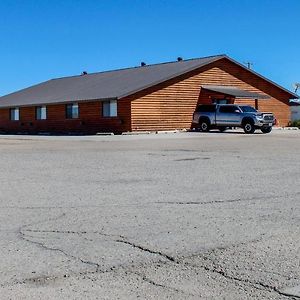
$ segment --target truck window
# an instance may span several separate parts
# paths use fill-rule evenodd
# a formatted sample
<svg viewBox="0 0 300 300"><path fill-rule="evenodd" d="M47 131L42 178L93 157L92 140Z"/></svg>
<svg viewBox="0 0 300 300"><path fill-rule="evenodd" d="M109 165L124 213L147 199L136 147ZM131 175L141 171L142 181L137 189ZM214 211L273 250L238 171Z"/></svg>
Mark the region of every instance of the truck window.
<svg viewBox="0 0 300 300"><path fill-rule="evenodd" d="M250 106L242 106L240 107L243 112L257 112L257 110Z"/></svg>
<svg viewBox="0 0 300 300"><path fill-rule="evenodd" d="M196 110L198 112L215 112L216 110L216 106L214 105L199 105Z"/></svg>
<svg viewBox="0 0 300 300"><path fill-rule="evenodd" d="M235 110L239 109L235 106L229 105L223 105L225 106L220 106L219 111L219 112L224 113L234 113L235 111Z"/></svg>

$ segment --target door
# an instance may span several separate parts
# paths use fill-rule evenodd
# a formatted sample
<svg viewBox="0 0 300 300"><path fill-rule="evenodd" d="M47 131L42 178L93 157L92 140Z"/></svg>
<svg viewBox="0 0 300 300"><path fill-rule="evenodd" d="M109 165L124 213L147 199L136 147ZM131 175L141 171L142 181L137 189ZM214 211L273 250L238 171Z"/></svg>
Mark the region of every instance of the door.
<svg viewBox="0 0 300 300"><path fill-rule="evenodd" d="M237 105L220 105L216 115L217 124L219 125L226 126L235 126L240 124L241 120L241 112Z"/></svg>

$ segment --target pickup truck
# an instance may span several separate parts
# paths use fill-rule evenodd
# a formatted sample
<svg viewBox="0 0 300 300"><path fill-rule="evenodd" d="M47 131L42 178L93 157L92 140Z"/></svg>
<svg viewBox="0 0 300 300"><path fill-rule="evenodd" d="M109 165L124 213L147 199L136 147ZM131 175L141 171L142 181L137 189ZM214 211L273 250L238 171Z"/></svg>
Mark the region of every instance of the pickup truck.
<svg viewBox="0 0 300 300"><path fill-rule="evenodd" d="M212 129L218 129L222 132L226 130L229 127L239 127L243 128L245 133L249 134L254 133L255 129L260 129L264 133L268 133L272 131L272 127L275 123L275 116L271 113L262 113L250 106L243 105L223 104L216 104L212 105L199 105L193 115L193 128L197 128L204 132L206 132Z"/></svg>

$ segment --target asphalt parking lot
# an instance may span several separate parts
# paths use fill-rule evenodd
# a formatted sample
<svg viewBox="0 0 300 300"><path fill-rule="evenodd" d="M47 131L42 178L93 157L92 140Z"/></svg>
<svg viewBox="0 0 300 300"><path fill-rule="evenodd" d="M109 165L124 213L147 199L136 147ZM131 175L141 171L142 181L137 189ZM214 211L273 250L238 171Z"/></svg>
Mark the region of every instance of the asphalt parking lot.
<svg viewBox="0 0 300 300"><path fill-rule="evenodd" d="M246 135L240 132L216 133L187 133L128 136L100 136L80 137L0 136L1 199L0 208L0 299L287 299L296 299L300 284L300 131L279 130L266 135L262 134Z"/></svg>

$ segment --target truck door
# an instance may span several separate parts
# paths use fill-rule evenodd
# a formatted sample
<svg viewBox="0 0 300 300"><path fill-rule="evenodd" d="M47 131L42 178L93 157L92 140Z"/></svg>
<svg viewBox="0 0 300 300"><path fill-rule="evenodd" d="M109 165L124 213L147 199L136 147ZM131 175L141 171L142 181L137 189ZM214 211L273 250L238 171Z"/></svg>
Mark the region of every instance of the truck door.
<svg viewBox="0 0 300 300"><path fill-rule="evenodd" d="M237 105L220 105L218 110L216 116L217 125L226 126L232 126L239 125L240 123L240 118L241 113Z"/></svg>

